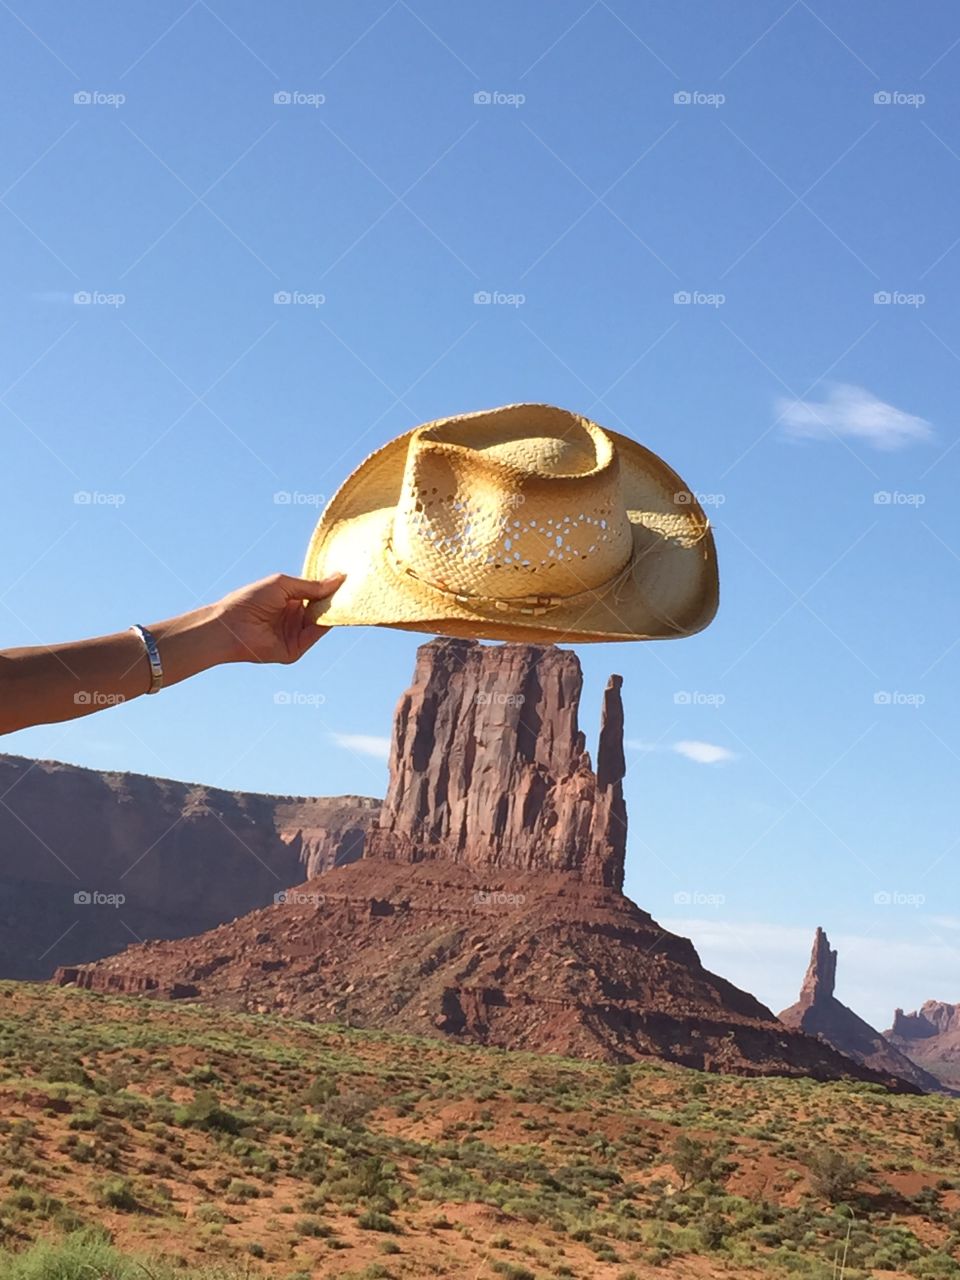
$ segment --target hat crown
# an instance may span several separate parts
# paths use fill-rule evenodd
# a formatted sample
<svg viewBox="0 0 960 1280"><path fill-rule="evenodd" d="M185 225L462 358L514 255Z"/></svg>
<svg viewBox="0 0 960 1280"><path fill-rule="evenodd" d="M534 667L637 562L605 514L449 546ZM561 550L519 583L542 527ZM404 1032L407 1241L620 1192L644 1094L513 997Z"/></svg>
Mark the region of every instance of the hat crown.
<svg viewBox="0 0 960 1280"><path fill-rule="evenodd" d="M410 438L399 501L394 514L391 544L398 564L419 579L442 590L483 598L507 600L533 596L570 596L604 586L630 559L634 542L621 491L620 465L613 439L595 423L551 406L520 405L438 422L415 431Z"/></svg>

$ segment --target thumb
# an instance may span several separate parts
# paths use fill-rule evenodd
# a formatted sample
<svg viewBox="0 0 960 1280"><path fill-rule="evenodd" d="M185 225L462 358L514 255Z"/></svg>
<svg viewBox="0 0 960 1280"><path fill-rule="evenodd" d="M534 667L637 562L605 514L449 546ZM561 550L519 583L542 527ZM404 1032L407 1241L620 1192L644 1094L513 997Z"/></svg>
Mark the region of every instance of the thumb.
<svg viewBox="0 0 960 1280"><path fill-rule="evenodd" d="M346 575L342 573L336 573L323 579L317 580L282 575L280 583L282 589L289 599L295 599L322 600L334 594L345 579Z"/></svg>

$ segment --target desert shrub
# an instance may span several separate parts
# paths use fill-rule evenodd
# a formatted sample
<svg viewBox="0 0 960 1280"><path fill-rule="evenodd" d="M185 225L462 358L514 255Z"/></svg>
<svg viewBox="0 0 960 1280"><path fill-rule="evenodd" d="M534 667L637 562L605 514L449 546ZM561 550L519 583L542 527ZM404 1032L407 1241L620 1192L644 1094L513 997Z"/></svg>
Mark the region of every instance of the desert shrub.
<svg viewBox="0 0 960 1280"><path fill-rule="evenodd" d="M100 1184L96 1192L98 1203L105 1207L125 1212L135 1212L141 1207L130 1183L126 1179L118 1177L108 1179Z"/></svg>
<svg viewBox="0 0 960 1280"><path fill-rule="evenodd" d="M700 1240L704 1248L708 1250L715 1250L723 1244L727 1229L727 1224L723 1216L715 1211L710 1211L701 1218L699 1229Z"/></svg>
<svg viewBox="0 0 960 1280"><path fill-rule="evenodd" d="M402 1233L402 1228L387 1214L373 1210L367 1210L358 1218L357 1223L361 1229L387 1233L398 1234Z"/></svg>
<svg viewBox="0 0 960 1280"><path fill-rule="evenodd" d="M839 1203L847 1199L854 1190L861 1176L861 1166L831 1148L823 1148L812 1153L807 1162L811 1185L815 1193L832 1204Z"/></svg>
<svg viewBox="0 0 960 1280"><path fill-rule="evenodd" d="M681 1187L685 1188L690 1183L696 1184L708 1181L721 1181L729 1171L729 1167L721 1150L713 1148L686 1135L681 1135L675 1142L670 1157L672 1165L681 1178Z"/></svg>
<svg viewBox="0 0 960 1280"><path fill-rule="evenodd" d="M176 1113L176 1123L185 1127L190 1127L208 1131L236 1135L240 1133L244 1124L238 1116L221 1105L215 1093L210 1090L200 1090L187 1106L179 1108Z"/></svg>
<svg viewBox="0 0 960 1280"><path fill-rule="evenodd" d="M534 1273L524 1266L507 1261L495 1260L489 1263L491 1270L509 1280L536 1280Z"/></svg>
<svg viewBox="0 0 960 1280"><path fill-rule="evenodd" d="M114 1247L103 1232L91 1229L72 1233L60 1242L40 1241L21 1252L13 1253L0 1250L0 1273L4 1280L144 1280L147 1275L153 1280L184 1280L184 1271L171 1260L141 1259L124 1254ZM238 1270L227 1265L190 1272L190 1280L242 1280L250 1275L247 1269Z"/></svg>
<svg viewBox="0 0 960 1280"><path fill-rule="evenodd" d="M299 1235L317 1238L329 1238L333 1233L332 1228L315 1218L302 1218L297 1221L294 1228Z"/></svg>

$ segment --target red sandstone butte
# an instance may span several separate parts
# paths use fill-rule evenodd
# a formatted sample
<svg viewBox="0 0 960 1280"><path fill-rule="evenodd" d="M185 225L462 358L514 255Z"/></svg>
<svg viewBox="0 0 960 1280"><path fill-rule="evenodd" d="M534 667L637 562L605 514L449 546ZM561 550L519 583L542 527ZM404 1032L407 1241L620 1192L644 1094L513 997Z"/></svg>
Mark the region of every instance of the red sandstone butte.
<svg viewBox="0 0 960 1280"><path fill-rule="evenodd" d="M960 1004L931 1000L924 1003L919 1010L908 1014L899 1008L895 1012L893 1026L885 1035L890 1042L949 1087L960 1091Z"/></svg>
<svg viewBox="0 0 960 1280"><path fill-rule="evenodd" d="M576 872L588 881L620 889L623 883L626 836L621 676L612 676L604 696L596 773L592 770L578 716L583 674L574 651L521 645L487 647L466 640L440 639L420 646L413 681L396 708L390 763L390 781L382 812L368 839L367 856L412 862L440 858L486 868Z"/></svg>

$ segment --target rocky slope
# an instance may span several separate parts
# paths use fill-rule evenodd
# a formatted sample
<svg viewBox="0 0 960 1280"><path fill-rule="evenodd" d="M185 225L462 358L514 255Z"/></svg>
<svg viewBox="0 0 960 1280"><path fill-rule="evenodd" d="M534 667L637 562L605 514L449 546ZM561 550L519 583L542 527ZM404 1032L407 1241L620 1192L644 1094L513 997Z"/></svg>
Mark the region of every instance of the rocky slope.
<svg viewBox="0 0 960 1280"><path fill-rule="evenodd" d="M31 979L48 977L59 962L88 960L109 954L138 938L184 936L205 930L272 900L275 893L331 867L361 857L365 832L379 809L379 801L356 797L326 798L280 797L236 792L134 774L106 773L59 763L0 754L0 977Z"/></svg>
<svg viewBox="0 0 960 1280"><path fill-rule="evenodd" d="M202 1000L223 1008L288 1013L303 1018L446 1036L483 1044L619 1061L652 1055L708 1070L871 1080L912 1092L917 1086L854 1062L815 1038L785 1027L755 998L704 969L691 942L668 933L620 892L625 836L620 679L613 676L604 697L598 767L594 772L577 722L582 676L573 652L446 639L421 646L413 684L397 706L388 797L361 859L309 881L274 904L193 939L138 945L99 963L61 968L56 981L99 991Z"/></svg>
<svg viewBox="0 0 960 1280"><path fill-rule="evenodd" d="M960 1090L960 1004L930 1000L917 1011L906 1015L900 1008L895 1011L893 1026L885 1035L890 1042L947 1085Z"/></svg>
<svg viewBox="0 0 960 1280"><path fill-rule="evenodd" d="M779 1013L780 1020L788 1026L818 1037L857 1062L889 1075L897 1076L925 1091L941 1090L941 1082L914 1062L865 1021L837 999L834 994L837 959L837 951L830 948L829 941L823 929L817 927L810 960L797 1003Z"/></svg>

